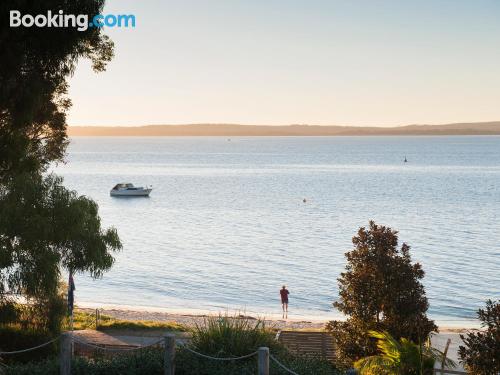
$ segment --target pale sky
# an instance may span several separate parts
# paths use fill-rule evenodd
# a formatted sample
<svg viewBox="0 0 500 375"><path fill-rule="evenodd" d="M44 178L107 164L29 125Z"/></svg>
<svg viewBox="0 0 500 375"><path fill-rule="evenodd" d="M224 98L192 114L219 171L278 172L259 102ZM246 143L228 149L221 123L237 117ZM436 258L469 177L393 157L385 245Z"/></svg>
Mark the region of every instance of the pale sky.
<svg viewBox="0 0 500 375"><path fill-rule="evenodd" d="M500 120L500 0L383 0L324 0L205 0L107 0L105 13L136 14L136 29L107 29L106 33L115 41L115 57L105 73L95 74L87 61L82 61L70 83L70 94L73 104L68 121L70 125L127 125L205 123L358 125L389 126L416 123L444 123Z"/></svg>

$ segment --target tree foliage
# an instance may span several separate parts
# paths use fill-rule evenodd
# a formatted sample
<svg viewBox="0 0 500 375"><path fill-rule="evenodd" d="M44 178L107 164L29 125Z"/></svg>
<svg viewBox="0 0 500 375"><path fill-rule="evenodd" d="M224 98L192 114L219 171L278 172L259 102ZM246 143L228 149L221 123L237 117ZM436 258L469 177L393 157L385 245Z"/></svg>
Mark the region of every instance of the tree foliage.
<svg viewBox="0 0 500 375"><path fill-rule="evenodd" d="M412 263L409 246L404 243L398 249L398 232L370 221L368 229L362 227L352 241L355 248L346 253L347 262L346 271L341 274L339 280L339 299L333 305L348 317L347 322L333 321L328 324L328 328L335 337L337 348L337 357L346 366L350 366L355 360L375 353L376 349L374 341L370 338L367 332L371 330L386 331L397 339L406 338L415 342L425 342L430 332L437 329L433 321L427 318L428 303L421 280L425 276L420 264Z"/></svg>
<svg viewBox="0 0 500 375"><path fill-rule="evenodd" d="M51 0L37 1L22 0L0 2L0 109L0 181L8 175L22 172L38 170L48 165L52 161L62 161L67 143L66 126L66 113L72 103L67 96L67 78L74 72L78 59L84 57L92 60L94 70L102 71L113 56L113 43L102 32L100 28L90 28L85 31L79 31L75 28L35 27L25 27L11 28L9 24L9 12L13 9L19 10L23 14L47 14L48 9L55 13L62 9L65 14L86 14L90 17L101 12L104 5L104 0Z"/></svg>
<svg viewBox="0 0 500 375"><path fill-rule="evenodd" d="M55 14L62 10L63 14L88 15L89 19L103 10L104 0L21 0L0 2L0 253L0 323L22 319L6 291L21 293L33 303L29 306L39 306L37 313L44 315L45 328L53 330L60 319L61 306L58 285L63 270L74 272L88 272L96 278L110 268L113 262L112 251L120 249L121 244L114 228L102 230L96 202L64 187L61 178L46 173L51 163L63 161L67 144L66 115L72 101L67 97L68 79L73 73L79 58L90 58L94 71L102 71L113 56L113 44L100 28L89 28L85 31L79 31L75 28L45 27L25 27L11 28L9 24L9 12L14 9L24 14L47 14L48 10Z"/></svg>
<svg viewBox="0 0 500 375"><path fill-rule="evenodd" d="M43 177L29 174L20 176L13 180L14 188L8 188L6 194L0 195L0 206L9 214L0 216L0 247L1 251L0 276L0 285L8 285L10 290L22 292L30 296L40 296L56 291L60 278L60 266L73 272L89 272L93 276L99 276L113 264L113 258L107 249L119 249L121 245L115 229L102 230L96 203L89 199L61 186L62 178L53 176Z"/></svg>
<svg viewBox="0 0 500 375"><path fill-rule="evenodd" d="M485 309L479 309L477 314L480 321L483 331L469 332L466 336L460 335L465 345L459 347L459 357L464 366L471 375L495 375L500 373L500 300L494 302L488 299Z"/></svg>

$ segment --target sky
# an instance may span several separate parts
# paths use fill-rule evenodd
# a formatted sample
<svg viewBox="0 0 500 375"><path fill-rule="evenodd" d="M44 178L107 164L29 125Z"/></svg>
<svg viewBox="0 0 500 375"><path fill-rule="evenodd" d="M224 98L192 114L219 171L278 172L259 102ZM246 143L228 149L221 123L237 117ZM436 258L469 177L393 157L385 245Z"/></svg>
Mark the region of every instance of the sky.
<svg viewBox="0 0 500 375"><path fill-rule="evenodd" d="M423 0L415 1L393 0L324 0L205 0L107 0L104 13L135 14L136 28L108 28L104 31L115 41L115 57L104 73L95 74L87 61L82 60L70 82L69 94L73 104L68 120L69 125L118 125L123 126L157 124L211 123L267 124L271 125L302 124L370 126L394 126L408 124L433 124L500 120L500 0Z"/></svg>

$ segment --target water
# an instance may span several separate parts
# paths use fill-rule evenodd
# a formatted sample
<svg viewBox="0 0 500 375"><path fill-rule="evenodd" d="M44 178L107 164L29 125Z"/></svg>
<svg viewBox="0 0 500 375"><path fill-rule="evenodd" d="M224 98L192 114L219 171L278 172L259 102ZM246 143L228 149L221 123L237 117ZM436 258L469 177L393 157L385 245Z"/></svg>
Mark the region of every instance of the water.
<svg viewBox="0 0 500 375"><path fill-rule="evenodd" d="M430 315L442 323L460 322L474 317L474 312L488 298L500 298L500 137L457 136L453 137L248 137L244 138L202 137L174 138L81 137L72 139L66 165L57 166L57 172L65 177L65 185L98 201L103 224L117 228L125 248L116 255L116 264L103 278L95 281L84 275L76 276L77 302L202 310L239 309L266 314L280 311L278 290L283 283L289 287L291 315L330 317L337 315L331 305L338 295L336 280L345 265L344 253L352 248L351 237L371 219L399 230L400 240L410 244L414 260L422 263L426 275L424 282L430 302ZM111 198L109 188L122 181L155 187L150 198Z"/></svg>

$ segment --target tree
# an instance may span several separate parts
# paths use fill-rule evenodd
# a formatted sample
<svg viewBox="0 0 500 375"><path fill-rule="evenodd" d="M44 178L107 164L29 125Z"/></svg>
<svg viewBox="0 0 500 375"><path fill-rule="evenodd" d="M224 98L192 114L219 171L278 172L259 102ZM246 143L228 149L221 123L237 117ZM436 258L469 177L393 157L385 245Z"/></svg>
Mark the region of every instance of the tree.
<svg viewBox="0 0 500 375"><path fill-rule="evenodd" d="M466 336L460 335L465 345L459 347L459 356L461 361L468 372L473 375L497 375L500 371L500 300L494 302L488 299L485 309L479 309L477 312L483 331L468 332Z"/></svg>
<svg viewBox="0 0 500 375"><path fill-rule="evenodd" d="M67 79L74 71L79 58L90 58L95 71L102 71L113 56L113 43L102 32L100 28L89 28L85 31L79 31L75 28L45 27L25 27L11 28L9 23L10 9L18 10L23 14L47 14L48 10L57 13L60 9L66 14L81 14L91 16L102 12L105 0L80 0L76 1L58 0L46 0L42 1L0 1L0 181L12 174L29 171L41 170L53 161L62 161L67 143L66 126L66 112L72 103L66 95L68 86Z"/></svg>
<svg viewBox="0 0 500 375"><path fill-rule="evenodd" d="M121 248L120 240L114 227L103 231L98 214L98 208L95 202L63 187L61 178L52 175L46 176L35 174L23 174L11 179L6 189L0 191L0 211L9 214L0 216L0 300L6 287L11 292L20 293L30 299L37 301L55 301L61 276L62 269L72 272L88 272L94 277L98 277L112 266L114 260L111 252ZM47 324L53 329L58 328L53 324Z"/></svg>
<svg viewBox="0 0 500 375"><path fill-rule="evenodd" d="M113 44L100 28L89 28L82 32L74 28L48 27L25 27L11 28L9 23L10 9L32 15L62 12L68 14L93 16L102 12L105 0L45 0L43 1L0 1L0 253L0 322L19 318L11 300L5 291L19 292L34 302L31 306L43 306L48 329L55 329L57 319L50 319L51 311L46 311L46 306L54 306L53 311L61 309L57 293L59 280L63 270L74 272L88 272L96 278L110 268L113 262L112 252L122 248L115 229L102 230L96 203L64 188L61 178L46 174L50 163L63 161L67 144L66 115L72 101L67 97L68 79L73 73L79 58L90 58L94 71L101 72L113 56Z"/></svg>
<svg viewBox="0 0 500 375"><path fill-rule="evenodd" d="M332 305L349 317L346 322L332 321L327 326L332 333L336 342L338 358L345 366L349 366L359 358L374 354L376 350L375 343L367 334L368 330L386 331L398 339L405 338L420 344L427 339L430 332L437 330L436 324L426 316L428 303L421 280L425 276L420 264L412 263L409 246L404 243L398 250L398 232L388 227L376 225L373 221L369 221L369 229L362 227L352 241L355 247L352 251L346 253L347 262L346 271L341 274L339 280L339 300Z"/></svg>
<svg viewBox="0 0 500 375"><path fill-rule="evenodd" d="M379 353L375 355L363 358L355 362L354 367L359 371L360 375L396 375L400 374L411 375L422 375L427 374L432 375L435 362L443 358L443 353L431 347L416 344L405 338L401 338L399 341L386 332L369 331L370 336L377 339L377 348ZM456 366L452 360L446 359L446 366L452 368Z"/></svg>

